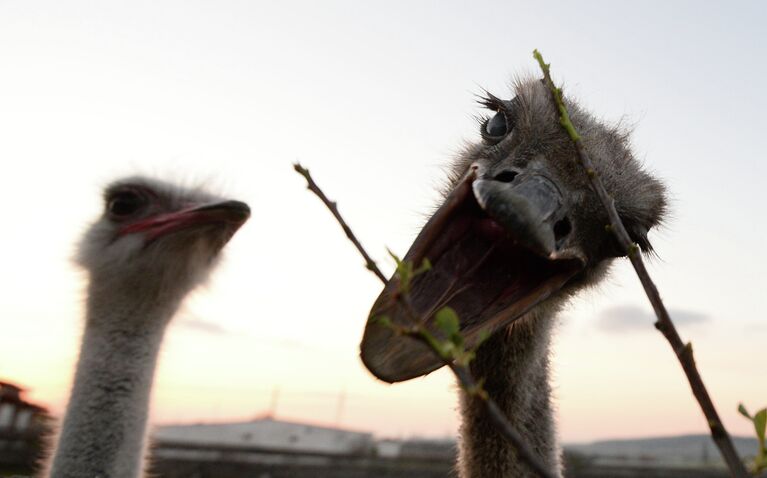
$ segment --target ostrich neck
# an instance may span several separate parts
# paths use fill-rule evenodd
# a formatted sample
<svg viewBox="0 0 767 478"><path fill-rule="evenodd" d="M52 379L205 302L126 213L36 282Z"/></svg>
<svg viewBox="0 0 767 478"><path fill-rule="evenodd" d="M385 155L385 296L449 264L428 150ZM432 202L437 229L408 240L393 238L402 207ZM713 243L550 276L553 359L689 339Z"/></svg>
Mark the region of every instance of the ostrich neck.
<svg viewBox="0 0 767 478"><path fill-rule="evenodd" d="M549 347L551 331L554 323L554 312L536 310L515 322L507 330L497 333L479 348L471 367L474 377L485 379L484 386L489 395L501 408L528 445L537 452L543 464L556 473L560 473L560 463L550 400L549 369ZM523 477L534 476L524 464L519 462L513 449L488 418L481 400L461 392L462 423L458 467L461 478L478 478Z"/></svg>
<svg viewBox="0 0 767 478"><path fill-rule="evenodd" d="M140 475L143 469L144 443L151 387L159 349L165 327L178 306L179 300L140 300L128 293L111 290L93 280L89 289L85 328L72 391L49 475L54 478L75 476L132 478Z"/></svg>

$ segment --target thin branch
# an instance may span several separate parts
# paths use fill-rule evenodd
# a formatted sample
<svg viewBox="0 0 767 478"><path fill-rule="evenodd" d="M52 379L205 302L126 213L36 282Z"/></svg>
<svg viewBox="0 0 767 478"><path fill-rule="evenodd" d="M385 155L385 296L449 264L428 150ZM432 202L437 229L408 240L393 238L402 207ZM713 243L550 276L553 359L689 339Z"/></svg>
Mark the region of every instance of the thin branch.
<svg viewBox="0 0 767 478"><path fill-rule="evenodd" d="M554 478L554 476L539 460L536 453L529 447L520 434L507 418L496 402L487 395L482 388L475 380L466 366L459 366L452 362L446 363L461 383L462 387L470 393L483 401L486 410L491 420L504 437L512 444L515 449L517 457L541 477L549 478Z"/></svg>
<svg viewBox="0 0 767 478"><path fill-rule="evenodd" d="M540 462L535 452L527 444L522 436L511 423L497 404L487 393L483 388L481 383L476 380L471 373L468 366L459 364L449 356L444 355L439 346L429 332L424 329L406 294L397 294L397 299L405 309L411 321L416 325L410 328L399 329L402 333L422 342L428 346L454 374L460 383L462 388L470 395L479 399L484 403L485 409L496 428L513 446L520 461L527 464L538 475L545 478L554 478L553 474Z"/></svg>
<svg viewBox="0 0 767 478"><path fill-rule="evenodd" d="M299 163L295 163L294 166L295 171L302 175L307 182L307 188L320 198L320 199L331 212L344 231L348 239L352 242L364 259L366 263L366 268L371 271L385 284L387 280L376 264L368 254L338 211L337 204L333 201L329 200L320 188L315 183L310 174L308 169L302 167Z"/></svg>
<svg viewBox="0 0 767 478"><path fill-rule="evenodd" d="M397 333L409 336L425 344L451 369L463 388L468 393L482 400L485 405L486 411L498 430L515 449L519 459L529 467L538 475L543 478L556 478L553 474L542 464L535 453L525 442L523 438L507 418L499 407L487 394L466 366L458 364L448 356L444 355L439 346L434 339L422 325L410 302L407 294L399 292L396 296L398 301L404 308L414 325L410 327L394 326ZM326 205L343 229L347 237L354 245L366 261L367 268L372 271L385 286L389 282L371 258L338 211L335 202L330 201L313 180L307 169L296 163L293 168L306 179L308 189L320 198L322 202Z"/></svg>
<svg viewBox="0 0 767 478"><path fill-rule="evenodd" d="M639 278L657 317L655 326L668 340L682 367L695 397L706 418L714 441L718 447L732 475L738 478L749 476L719 416L695 364L691 343L684 344L672 321L656 287L645 266L638 246L632 242L616 210L613 199L607 192L599 175L596 171L590 156L580 136L572 124L562 98L562 91L554 85L549 72L550 65L545 63L541 54L536 49L533 54L544 74L544 80L551 93L556 106L560 114L560 123L575 145L581 164L585 170L593 188L608 213L610 224L609 228L615 235L624 251L628 256Z"/></svg>

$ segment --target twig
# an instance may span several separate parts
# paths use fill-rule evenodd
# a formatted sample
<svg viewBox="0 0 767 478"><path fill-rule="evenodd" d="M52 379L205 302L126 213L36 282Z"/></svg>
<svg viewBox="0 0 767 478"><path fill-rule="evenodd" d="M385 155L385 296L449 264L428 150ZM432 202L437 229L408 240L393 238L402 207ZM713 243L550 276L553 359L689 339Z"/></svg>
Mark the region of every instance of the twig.
<svg viewBox="0 0 767 478"><path fill-rule="evenodd" d="M537 475L543 478L556 478L540 461L535 453L525 442L521 435L508 420L498 405L490 398L465 365L460 365L443 354L431 335L423 328L406 294L398 293L395 297L405 309L414 325L410 327L397 326L396 331L420 341L425 344L451 369L463 388L470 394L481 399L489 416L498 430L515 449L519 460L527 464ZM293 168L306 179L308 189L320 198L322 202L326 205L343 229L347 237L354 245L366 261L366 267L372 272L386 285L388 281L376 264L369 256L360 242L338 211L336 203L329 200L312 178L307 169L296 163Z"/></svg>
<svg viewBox="0 0 767 478"><path fill-rule="evenodd" d="M294 166L295 171L302 175L307 182L307 188L320 198L320 199L331 212L344 231L348 239L352 242L364 259L366 263L366 268L374 273L382 282L387 283L387 279L377 266L377 265L368 254L338 211L337 204L333 201L329 200L320 188L316 184L312 178L308 170L302 167L299 163L295 163Z"/></svg>
<svg viewBox="0 0 767 478"><path fill-rule="evenodd" d="M512 444L520 461L524 462L538 475L545 478L555 478L539 460L536 454L527 444L522 436L510 422L497 404L487 393L483 388L481 383L474 378L467 365L457 363L448 356L444 355L439 345L435 343L434 339L423 327L406 294L397 294L397 299L405 309L412 323L417 325L407 329L398 329L405 335L415 338L428 346L454 374L466 392L482 401L491 420L495 425L497 430Z"/></svg>
<svg viewBox="0 0 767 478"><path fill-rule="evenodd" d="M653 282L645 266L638 246L633 243L622 222L615 207L613 198L608 194L599 175L596 171L590 156L580 136L572 124L562 98L562 91L554 85L549 72L550 65L545 63L541 54L536 49L533 54L544 74L544 80L551 93L556 106L560 114L560 123L575 145L581 164L585 170L592 186L607 211L610 222L609 228L615 235L622 248L627 254L640 280L657 318L655 326L668 340L686 375L693 393L708 422L712 437L719 449L732 475L738 478L749 476L743 463L740 459L708 393L695 364L691 342L683 343Z"/></svg>
<svg viewBox="0 0 767 478"><path fill-rule="evenodd" d="M466 366L460 366L451 362L447 364L461 383L462 387L470 393L481 399L490 418L500 432L514 447L518 458L540 476L547 478L554 478L554 476L539 460L536 454L527 444L524 439L516 429L510 422L495 401L489 397L475 380Z"/></svg>

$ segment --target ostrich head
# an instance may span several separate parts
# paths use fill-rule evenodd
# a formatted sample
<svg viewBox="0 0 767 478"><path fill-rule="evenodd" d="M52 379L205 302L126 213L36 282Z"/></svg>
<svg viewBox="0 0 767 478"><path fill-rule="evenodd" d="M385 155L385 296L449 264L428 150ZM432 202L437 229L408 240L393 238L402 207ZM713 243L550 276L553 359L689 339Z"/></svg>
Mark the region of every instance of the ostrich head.
<svg viewBox="0 0 767 478"><path fill-rule="evenodd" d="M505 100L489 95L480 101L491 113L479 123L481 140L468 146L452 166L444 202L420 232L405 258L416 266L426 257L432 264L431 270L416 277L411 286L412 307L434 333L440 335L431 322L432 314L445 305L455 309L461 319L461 330L469 345L477 342L483 330L493 333L515 321L535 309L555 309L577 290L601 279L612 259L622 254L615 238L605 229L609 221L580 164L574 146L560 124L548 90L541 81L529 80L516 83L514 99ZM630 151L627 132L603 125L572 102L567 102L572 120L590 152L599 174L633 240L645 251L652 250L647 236L648 230L660 222L666 207L663 184L643 170ZM376 320L368 321L360 350L364 364L379 378L392 383L426 374L442 364L423 344L411 338L399 336ZM393 322L404 325L412 322L396 301L397 281L390 281L371 310L371 318L386 316Z"/></svg>
<svg viewBox="0 0 767 478"><path fill-rule="evenodd" d="M108 290L113 298L117 295L133 301L143 300L149 303L177 304L192 288L204 280L214 265L222 248L250 215L249 207L243 202L220 199L198 189L185 189L153 179L134 177L115 182L104 189L104 214L89 228L80 245L76 260L90 273L92 292ZM93 293L89 296L104 296Z"/></svg>

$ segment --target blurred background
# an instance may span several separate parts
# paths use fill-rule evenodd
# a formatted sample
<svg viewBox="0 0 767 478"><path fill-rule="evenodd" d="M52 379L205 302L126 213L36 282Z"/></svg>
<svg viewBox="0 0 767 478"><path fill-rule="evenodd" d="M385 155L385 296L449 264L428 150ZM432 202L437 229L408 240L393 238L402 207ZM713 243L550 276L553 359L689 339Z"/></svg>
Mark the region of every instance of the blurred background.
<svg viewBox="0 0 767 478"><path fill-rule="evenodd" d="M370 305L381 289L320 202L308 192L290 164L300 160L313 174L388 274L393 268L384 248L403 255L438 198L437 190L446 165L466 141L478 140L476 95L484 89L507 98L513 78L539 74L531 52L537 47L552 64L554 79L599 117L631 127L636 155L668 185L672 198L670 220L650 237L658 254L649 267L685 340L694 342L697 361L729 432L751 437L753 426L735 411L739 401L754 409L767 405L764 357L767 329L764 311L765 232L764 79L767 74L767 5L763 2L485 2L223 1L41 2L0 1L0 210L4 258L0 284L0 397L35 416L59 418L66 404L81 333L85 276L71 261L80 233L101 213L101 187L119 176L140 173L205 187L250 203L254 216L227 248L225 260L210 282L186 301L166 336L154 390L151 420L169 445L163 456L172 461L178 436L212 433L221 444L347 455L428 456L445 477L457 434L456 387L445 369L407 383L388 385L375 380L358 361L358 344ZM554 349L554 384L561 441L581 459L665 467L684 454L685 466L716 466L720 458L705 434L708 429L667 343L655 330L650 308L627 261L620 261L602 287L584 294L563 313ZM678 451L663 457L671 442L681 436ZM744 440L743 454L754 453L756 444Z"/></svg>

